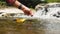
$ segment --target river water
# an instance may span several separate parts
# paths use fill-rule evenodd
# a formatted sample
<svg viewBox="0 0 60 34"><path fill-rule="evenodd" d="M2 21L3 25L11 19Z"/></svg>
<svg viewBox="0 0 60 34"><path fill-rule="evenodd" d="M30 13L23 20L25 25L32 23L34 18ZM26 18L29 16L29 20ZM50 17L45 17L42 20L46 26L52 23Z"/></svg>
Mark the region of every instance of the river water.
<svg viewBox="0 0 60 34"><path fill-rule="evenodd" d="M28 19L21 25L20 23L16 23L15 21L8 19L0 19L0 34L60 34L60 20L58 12L60 11L58 11L60 8L49 8L48 10L50 11L46 12L43 10L38 10L30 20L30 17L28 21ZM13 12L15 10L14 8ZM12 11L11 9L10 11ZM57 16L58 16L58 17L57 18ZM33 18L34 18L34 19L33 20Z"/></svg>

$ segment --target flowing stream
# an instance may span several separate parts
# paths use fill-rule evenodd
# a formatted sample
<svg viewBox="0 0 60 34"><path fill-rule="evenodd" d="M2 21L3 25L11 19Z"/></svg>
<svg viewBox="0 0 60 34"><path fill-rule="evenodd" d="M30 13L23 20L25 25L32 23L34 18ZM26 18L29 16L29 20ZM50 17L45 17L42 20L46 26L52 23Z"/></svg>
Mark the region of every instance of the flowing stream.
<svg viewBox="0 0 60 34"><path fill-rule="evenodd" d="M48 8L48 12L47 12L43 9L44 10L39 10L32 16L34 17L27 17L31 20L26 19L28 20L26 21L21 25L20 23L17 23L12 20L8 19L3 19L5 20L0 19L0 34L60 34L60 17L59 19L60 15L59 15L60 13L59 12L60 10L59 11L60 8L56 7L58 8ZM0 12L4 11L2 12L6 11L10 11L8 13L11 11L18 11L17 13L19 13L19 11L18 9L10 9L12 10L4 9L6 10L2 9L4 10L0 10ZM23 15L22 17L24 17ZM34 19L33 20L33 18L34 18ZM59 13L59 14L58 14L58 13Z"/></svg>

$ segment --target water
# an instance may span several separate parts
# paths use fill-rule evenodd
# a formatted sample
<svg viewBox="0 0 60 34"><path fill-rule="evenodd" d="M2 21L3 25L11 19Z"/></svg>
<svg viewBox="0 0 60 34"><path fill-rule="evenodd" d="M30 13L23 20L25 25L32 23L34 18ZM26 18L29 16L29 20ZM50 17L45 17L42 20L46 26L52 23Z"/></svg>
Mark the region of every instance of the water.
<svg viewBox="0 0 60 34"><path fill-rule="evenodd" d="M44 8L43 10L39 10L34 15L33 17L30 17L30 16L29 17L28 16L22 16L23 18L25 17L26 18L28 19L21 25L21 23L16 23L15 21L13 21L13 18L11 18L11 20L10 19L0 19L0 34L60 34L60 18L56 17L60 15L58 13L60 10L59 10L60 8L48 8L48 12L45 12ZM14 11L16 10L17 11L16 9L13 10ZM54 16L54 14L57 14ZM10 10L11 12L12 10ZM8 12L8 13L10 13ZM6 9L7 10L7 9ZM5 11L5 10L4 10ZM1 11L2 12L2 11ZM21 16L20 16L21 17ZM27 18L28 17L28 18Z"/></svg>
<svg viewBox="0 0 60 34"><path fill-rule="evenodd" d="M45 30L45 34L60 34L59 31L60 33L60 28L59 30L60 26L59 23L60 25L60 14L57 13L60 13L60 7L56 7L54 8L50 8L46 9L49 11L47 12L44 10L38 10L37 13L34 14L34 17L36 17L40 18L41 22L40 21L39 31L41 29ZM57 18L57 16L58 16L58 17ZM37 27L38 27L38 26L37 25Z"/></svg>

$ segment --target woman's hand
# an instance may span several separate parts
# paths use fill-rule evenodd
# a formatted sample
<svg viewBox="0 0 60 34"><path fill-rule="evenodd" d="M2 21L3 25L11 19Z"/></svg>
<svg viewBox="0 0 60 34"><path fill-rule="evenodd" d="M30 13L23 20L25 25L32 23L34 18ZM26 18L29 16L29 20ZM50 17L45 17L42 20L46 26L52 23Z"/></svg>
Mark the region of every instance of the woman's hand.
<svg viewBox="0 0 60 34"><path fill-rule="evenodd" d="M22 11L25 13L23 14L30 16L28 15L33 16L33 12L30 10L26 9Z"/></svg>

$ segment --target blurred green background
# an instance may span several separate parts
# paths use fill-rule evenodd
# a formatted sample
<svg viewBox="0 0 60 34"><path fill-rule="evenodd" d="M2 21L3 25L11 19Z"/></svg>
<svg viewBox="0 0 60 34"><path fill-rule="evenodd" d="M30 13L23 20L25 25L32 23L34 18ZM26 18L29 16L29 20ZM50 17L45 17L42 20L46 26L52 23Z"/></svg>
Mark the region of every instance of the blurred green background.
<svg viewBox="0 0 60 34"><path fill-rule="evenodd" d="M27 7L34 8L37 4L41 3L45 3L54 2L60 2L60 0L17 0L19 1L23 4L27 6ZM5 0L0 0L0 4L1 4L5 3L6 5Z"/></svg>

